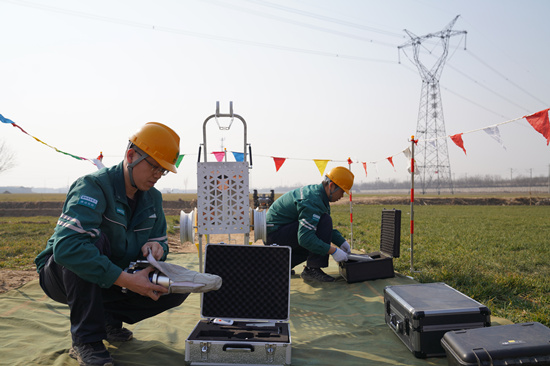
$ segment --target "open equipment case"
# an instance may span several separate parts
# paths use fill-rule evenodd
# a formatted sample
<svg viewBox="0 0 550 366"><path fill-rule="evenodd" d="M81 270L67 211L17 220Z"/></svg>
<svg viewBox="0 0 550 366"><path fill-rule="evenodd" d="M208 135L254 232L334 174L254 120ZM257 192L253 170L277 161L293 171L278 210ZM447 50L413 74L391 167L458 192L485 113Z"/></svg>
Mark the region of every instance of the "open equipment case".
<svg viewBox="0 0 550 366"><path fill-rule="evenodd" d="M216 113L207 117L203 124L203 161L197 161L197 211L186 214L182 212L180 216L180 234L182 242L194 240L194 228L198 235L199 267L201 272L216 274L222 278L221 289L201 294L201 319L186 340L185 361L186 365L291 365L291 339L289 327L291 248L280 246L250 245L249 237L252 221L254 226L254 241L261 239L265 242L265 211L249 209L249 170L252 165L252 152L247 140L247 123L239 114L234 114L231 101L229 114L220 113L217 101ZM224 161L208 162L207 123L215 121L221 131L230 129L234 119L241 121L243 128L243 141L241 158L236 161ZM244 245L211 242L214 234L226 234L230 243L232 234L244 235ZM203 237L206 241L203 261ZM229 125L222 124L228 119Z"/></svg>
<svg viewBox="0 0 550 366"><path fill-rule="evenodd" d="M367 255L357 254L350 255L348 261L339 263L339 270L340 274L348 283L352 283L377 279L390 278L395 276L393 262L393 258L398 258L400 254L401 211L393 209L389 210L384 209L382 212L380 246L380 251L369 253Z"/></svg>
<svg viewBox="0 0 550 366"><path fill-rule="evenodd" d="M201 294L201 319L186 340L185 359L187 365L291 365L291 337L289 327L290 297L290 266L291 248L282 246L247 245L213 244L206 245L205 258L205 272L218 275L222 278L223 284L219 290Z"/></svg>

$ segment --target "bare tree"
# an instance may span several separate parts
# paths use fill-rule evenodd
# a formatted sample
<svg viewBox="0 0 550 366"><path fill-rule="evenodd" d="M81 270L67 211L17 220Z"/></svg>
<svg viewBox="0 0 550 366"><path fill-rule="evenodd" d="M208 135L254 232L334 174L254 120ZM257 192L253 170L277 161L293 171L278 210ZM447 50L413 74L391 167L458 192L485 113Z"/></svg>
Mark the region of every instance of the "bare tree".
<svg viewBox="0 0 550 366"><path fill-rule="evenodd" d="M0 174L5 171L9 170L15 166L15 155L3 141L0 141Z"/></svg>

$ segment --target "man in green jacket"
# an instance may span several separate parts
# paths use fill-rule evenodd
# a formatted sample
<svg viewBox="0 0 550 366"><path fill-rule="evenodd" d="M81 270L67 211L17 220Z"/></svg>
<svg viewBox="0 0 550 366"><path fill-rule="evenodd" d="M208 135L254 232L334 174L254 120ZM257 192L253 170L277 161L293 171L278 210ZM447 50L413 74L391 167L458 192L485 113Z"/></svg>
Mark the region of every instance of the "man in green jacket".
<svg viewBox="0 0 550 366"><path fill-rule="evenodd" d="M151 267L134 273L124 271L132 261L146 258L150 251L156 260L164 260L169 252L166 232L167 226L162 206L162 195L154 186L159 179L170 171L176 173L175 163L179 154L179 136L167 126L156 122L149 122L131 137L122 162L115 166L99 170L76 180L70 188L55 230L44 251L39 254L35 260L40 277L40 284L45 293L54 300L69 305L72 341L70 356L78 360L81 365L113 365L113 360L101 340L105 339L110 342L130 340L133 336L131 331L121 326L123 322L132 324L180 305L189 294L167 294L167 288L150 282L149 273L155 269Z"/></svg>
<svg viewBox="0 0 550 366"><path fill-rule="evenodd" d="M269 208L266 216L267 232L266 245L276 244L288 246L292 248L291 268L307 260L306 265L300 276L307 281L332 282L336 279L325 273L322 268L328 267L329 253L337 262L346 261L351 249L349 244L337 229L333 229L332 220L330 213L330 202L337 202L345 192L349 194L353 184L354 176L352 172L344 167L336 167L327 174L321 184L304 186L286 193L276 200ZM332 242L336 246L331 246Z"/></svg>

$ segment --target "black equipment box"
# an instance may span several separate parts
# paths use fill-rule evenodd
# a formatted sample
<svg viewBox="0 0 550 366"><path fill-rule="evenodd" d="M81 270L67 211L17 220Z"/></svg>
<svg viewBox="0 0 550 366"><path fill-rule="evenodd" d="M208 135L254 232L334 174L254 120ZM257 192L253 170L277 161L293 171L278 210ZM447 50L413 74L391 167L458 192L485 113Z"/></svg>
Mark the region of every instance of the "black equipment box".
<svg viewBox="0 0 550 366"><path fill-rule="evenodd" d="M208 244L205 250L205 273L215 274L223 278L220 290L203 293L201 299L201 319L186 340L185 359L187 365L291 365L291 337L288 323L290 307L290 278L291 248L282 246Z"/></svg>
<svg viewBox="0 0 550 366"><path fill-rule="evenodd" d="M441 345L441 340L446 332L456 330L490 327L490 310L485 306L444 283L421 284L386 286L384 290L385 314L385 322L416 357L421 358L436 356L445 356L445 351Z"/></svg>
<svg viewBox="0 0 550 366"><path fill-rule="evenodd" d="M384 209L382 212L380 246L380 251L368 253L368 257L358 254L351 255L348 261L339 263L339 271L342 277L344 277L348 283L352 283L370 280L395 277L393 262L393 258L398 258L400 254L401 211L393 209L389 210ZM364 260L369 257L373 260Z"/></svg>
<svg viewBox="0 0 550 366"><path fill-rule="evenodd" d="M538 322L506 325L485 328L447 332L441 342L447 356L449 365L470 365L475 366L492 365L496 366L503 365L538 365L550 365L550 329Z"/></svg>

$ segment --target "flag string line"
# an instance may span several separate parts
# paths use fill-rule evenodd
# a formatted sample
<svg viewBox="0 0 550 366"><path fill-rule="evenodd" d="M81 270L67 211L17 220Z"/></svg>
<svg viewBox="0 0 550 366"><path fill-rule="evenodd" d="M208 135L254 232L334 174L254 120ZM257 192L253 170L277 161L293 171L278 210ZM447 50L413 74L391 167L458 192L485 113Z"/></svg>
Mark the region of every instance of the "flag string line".
<svg viewBox="0 0 550 366"><path fill-rule="evenodd" d="M354 161L350 158L345 160L325 159L311 159L287 157L278 157L258 154L257 157L267 157L275 159L283 159L283 162L288 160L314 161L317 163L321 162L325 164L329 162L333 162L340 163L345 162L349 163L354 162L363 164L366 172L366 168L365 164L375 164L388 160L393 167L393 157L403 154L407 155L407 151L411 148L407 147L398 153L397 153L381 159L373 161L364 161L356 160ZM7 124L10 124L37 141L58 152L76 159L88 161L95 165L99 168L102 167L101 160L95 159L91 159L68 153L48 144L29 133L10 119L6 118L0 113L0 122ZM534 116L532 115L528 116L524 116L476 129L457 134L458 135L463 135L477 132L497 127L503 125L518 121L527 117ZM416 144L420 141L425 142L430 142L442 139L449 138L453 139L453 135L447 135L429 139L417 139ZM186 156L194 156L198 154L180 154L180 158ZM535 113L535 114L543 112L548 113L548 109ZM277 171L282 166L282 162L277 168ZM219 152L212 152L213 155L221 153ZM104 156L100 154L102 158Z"/></svg>

